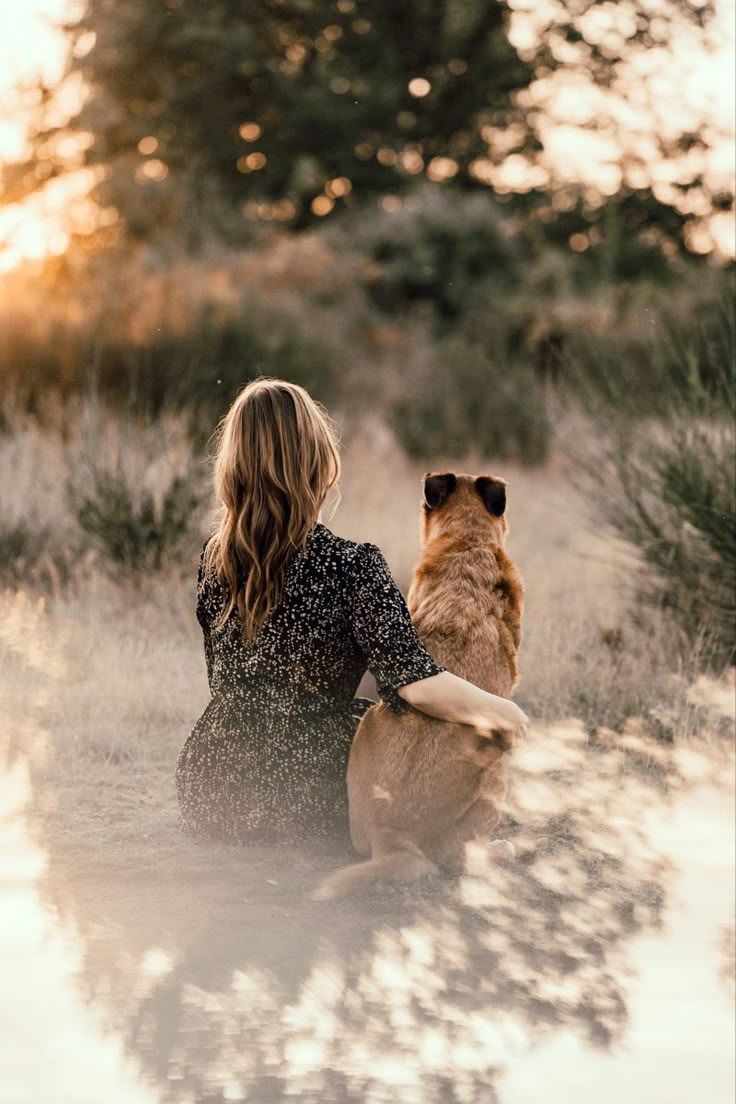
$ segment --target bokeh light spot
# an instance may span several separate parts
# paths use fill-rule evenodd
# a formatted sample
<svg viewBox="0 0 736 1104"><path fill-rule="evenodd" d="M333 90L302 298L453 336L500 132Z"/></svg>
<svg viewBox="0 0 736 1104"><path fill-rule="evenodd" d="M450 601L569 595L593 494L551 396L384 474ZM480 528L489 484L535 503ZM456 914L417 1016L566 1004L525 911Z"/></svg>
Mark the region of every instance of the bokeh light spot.
<svg viewBox="0 0 736 1104"><path fill-rule="evenodd" d="M468 64L464 59L458 58L454 58L447 63L447 67L450 73L454 75L461 75L468 71Z"/></svg>
<svg viewBox="0 0 736 1104"><path fill-rule="evenodd" d="M240 137L245 141L250 142L256 141L262 135L262 129L260 125L253 121L249 121L242 124L239 128Z"/></svg>
<svg viewBox="0 0 736 1104"><path fill-rule="evenodd" d="M319 195L312 200L311 209L314 214L318 216L323 217L330 213L334 207L334 200L326 195Z"/></svg>
<svg viewBox="0 0 736 1104"><path fill-rule="evenodd" d="M259 151L255 151L252 153L239 157L236 162L236 167L239 172L244 174L262 169L267 163L267 159L266 155Z"/></svg>
<svg viewBox="0 0 736 1104"><path fill-rule="evenodd" d="M387 147L381 147L376 154L376 158L381 165L388 166L392 166L396 164L398 157L397 153L393 150Z"/></svg>
<svg viewBox="0 0 736 1104"><path fill-rule="evenodd" d="M333 198L342 197L349 194L352 189L352 183L347 177L341 176L328 181L324 188L327 195Z"/></svg>
<svg viewBox="0 0 736 1104"><path fill-rule="evenodd" d="M145 162L140 166L136 172L136 178L141 182L160 182L164 180L168 174L168 167L163 161L154 158Z"/></svg>
<svg viewBox="0 0 736 1104"><path fill-rule="evenodd" d="M431 83L425 78L417 77L409 81L408 88L410 94L416 98L422 98L428 95L431 91Z"/></svg>
<svg viewBox="0 0 736 1104"><path fill-rule="evenodd" d="M590 243L588 237L582 233L574 233L567 239L571 249L575 252L580 253L586 251L589 247Z"/></svg>
<svg viewBox="0 0 736 1104"><path fill-rule="evenodd" d="M428 177L434 182L442 183L451 179L456 176L459 170L458 162L451 158L443 157L435 157L429 163L427 170Z"/></svg>
<svg viewBox="0 0 736 1104"><path fill-rule="evenodd" d="M415 148L408 148L403 151L400 158L401 167L407 172L413 175L423 172L424 167L424 160L419 151Z"/></svg>

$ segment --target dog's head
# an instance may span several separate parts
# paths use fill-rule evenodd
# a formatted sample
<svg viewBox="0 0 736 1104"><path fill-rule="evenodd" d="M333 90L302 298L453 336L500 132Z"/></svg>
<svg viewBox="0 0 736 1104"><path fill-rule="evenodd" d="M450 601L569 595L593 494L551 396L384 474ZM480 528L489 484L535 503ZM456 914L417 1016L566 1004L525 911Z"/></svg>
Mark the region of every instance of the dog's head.
<svg viewBox="0 0 736 1104"><path fill-rule="evenodd" d="M426 473L423 483L423 535L425 541L441 533L456 538L487 542L502 547L508 528L506 517L506 484L504 480L492 475L471 476L466 474L444 473Z"/></svg>

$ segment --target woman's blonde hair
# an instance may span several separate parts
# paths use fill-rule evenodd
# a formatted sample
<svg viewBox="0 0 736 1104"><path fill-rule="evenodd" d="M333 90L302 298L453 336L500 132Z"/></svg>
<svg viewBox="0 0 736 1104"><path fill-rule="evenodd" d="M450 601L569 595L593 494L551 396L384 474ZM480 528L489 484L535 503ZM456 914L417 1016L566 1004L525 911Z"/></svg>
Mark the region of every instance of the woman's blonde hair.
<svg viewBox="0 0 736 1104"><path fill-rule="evenodd" d="M282 598L285 569L293 555L304 546L330 489L336 486L341 472L336 430L323 407L298 385L275 379L259 378L248 384L238 395L217 429L214 477L215 491L220 503L220 513L205 551L205 570L214 569L228 597L217 623L221 628L234 608L238 609L245 639L253 639Z"/></svg>

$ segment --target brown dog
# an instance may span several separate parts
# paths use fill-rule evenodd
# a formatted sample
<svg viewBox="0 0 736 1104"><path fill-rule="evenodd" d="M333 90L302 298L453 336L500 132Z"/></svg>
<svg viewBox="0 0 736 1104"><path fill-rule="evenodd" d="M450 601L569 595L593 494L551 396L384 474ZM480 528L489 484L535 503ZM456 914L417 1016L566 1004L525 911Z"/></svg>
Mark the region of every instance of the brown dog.
<svg viewBox="0 0 736 1104"><path fill-rule="evenodd" d="M467 842L476 839L488 841L499 820L506 786L502 761L503 739L482 735L470 727L434 719L416 710L397 715L380 703L365 713L352 744L348 772L351 837L357 853L371 855L370 861L340 869L323 883L316 895L328 899L380 879L413 880L438 868L462 870ZM506 483L497 477L447 474L425 475L423 514L423 550L407 599L416 630L431 655L451 672L494 694L509 697L517 679L517 654L520 643L523 591L521 576L503 549L506 532Z"/></svg>

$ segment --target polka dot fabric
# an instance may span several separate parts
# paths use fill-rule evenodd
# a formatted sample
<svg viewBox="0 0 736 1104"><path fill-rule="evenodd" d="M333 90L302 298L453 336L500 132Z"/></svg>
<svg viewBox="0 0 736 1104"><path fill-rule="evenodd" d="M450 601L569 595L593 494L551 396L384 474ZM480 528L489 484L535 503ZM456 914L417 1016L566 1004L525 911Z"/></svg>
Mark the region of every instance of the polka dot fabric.
<svg viewBox="0 0 736 1104"><path fill-rule="evenodd" d="M253 641L244 642L236 609L220 631L214 627L226 598L216 576L204 574L202 549L197 586L197 616L202 628L211 699L181 751L176 770L177 791L185 827L194 834L237 842L335 836L347 833L347 795L345 779L350 744L362 714L373 702L354 696L366 668L374 674L381 699L396 713L410 708L397 693L399 687L443 671L420 643L404 600L377 545L344 540L318 522L287 568L282 601Z"/></svg>

